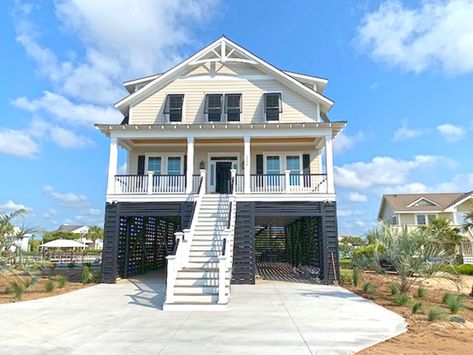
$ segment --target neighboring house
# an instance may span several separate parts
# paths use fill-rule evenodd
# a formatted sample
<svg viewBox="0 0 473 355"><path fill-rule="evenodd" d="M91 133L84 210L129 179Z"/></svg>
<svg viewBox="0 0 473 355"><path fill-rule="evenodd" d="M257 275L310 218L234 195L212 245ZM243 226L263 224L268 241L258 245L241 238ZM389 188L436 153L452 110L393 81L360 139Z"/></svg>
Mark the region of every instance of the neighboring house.
<svg viewBox="0 0 473 355"><path fill-rule="evenodd" d="M460 227L463 235L471 242L473 241L473 230L465 231L461 228L465 221L466 214L470 211L473 205L473 191L465 193L430 193L408 194L392 194L384 195L381 204L378 216L378 220L390 225L406 226L412 228L429 224L434 218L444 218L450 221L452 225ZM473 264L473 249L471 243L462 243L462 253L464 257L471 258Z"/></svg>
<svg viewBox="0 0 473 355"><path fill-rule="evenodd" d="M109 174L106 201L102 282L114 283L117 277L125 277L167 265L167 289L165 308L186 307L190 308L225 307L230 293L229 283L254 283L258 265L263 259L274 260L274 254L289 261L287 241L301 238L297 245L307 257L303 263L318 266L322 283L331 284L338 278L338 260L336 198L334 186L332 142L347 123L329 120L327 114L334 103L322 94L328 80L313 76L280 70L227 38L223 36L165 73L124 82L129 95L114 105L125 116L121 124L96 124L97 128L110 138ZM118 146L126 150L127 162L126 174L118 175ZM260 238L272 237L272 231L278 231L281 243L259 243Z"/></svg>
<svg viewBox="0 0 473 355"><path fill-rule="evenodd" d="M84 235L88 233L89 231L89 227L86 225L78 225L66 224L62 224L58 229L58 231L66 232L71 233Z"/></svg>

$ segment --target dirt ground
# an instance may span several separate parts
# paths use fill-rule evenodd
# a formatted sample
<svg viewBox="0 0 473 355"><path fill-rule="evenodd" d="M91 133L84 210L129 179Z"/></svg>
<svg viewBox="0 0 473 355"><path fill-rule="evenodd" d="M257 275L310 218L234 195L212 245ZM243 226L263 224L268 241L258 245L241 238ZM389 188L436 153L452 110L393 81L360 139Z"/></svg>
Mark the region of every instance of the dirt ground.
<svg viewBox="0 0 473 355"><path fill-rule="evenodd" d="M473 354L473 298L468 296L465 303L465 308L458 312L458 316L465 318L465 323L446 321L428 322L426 314L417 314L413 315L411 311L414 302L423 302L426 312L433 306L438 306L445 310L446 314L450 315L448 308L442 304L442 297L446 292L455 293L458 288L451 281L436 279L431 279L423 282L421 286L427 290L427 296L424 300L417 297L418 284L412 288L410 292L414 299L408 306L394 306L393 299L387 287L392 280L381 275L364 273L358 287L343 285L348 289L385 307L403 316L408 324L408 332L364 350L358 354L453 354L457 355L464 354ZM462 276L460 287L463 294L467 295L471 290L473 283L473 276ZM371 281L377 286L377 291L373 294L364 294L361 287L363 281Z"/></svg>
<svg viewBox="0 0 473 355"><path fill-rule="evenodd" d="M7 293L6 290L7 287L10 282L19 280L14 276L10 276L0 275L0 304L5 303L17 302L36 299L58 295L94 285L91 283L84 285L82 283L74 282L67 282L63 288L59 288L57 283L55 283L55 287L53 291L49 292L45 291L44 288L45 285L48 280L47 278L41 278L35 286L30 290L25 291L23 295L20 300L15 300L13 295ZM20 280L25 280L29 277L20 276Z"/></svg>

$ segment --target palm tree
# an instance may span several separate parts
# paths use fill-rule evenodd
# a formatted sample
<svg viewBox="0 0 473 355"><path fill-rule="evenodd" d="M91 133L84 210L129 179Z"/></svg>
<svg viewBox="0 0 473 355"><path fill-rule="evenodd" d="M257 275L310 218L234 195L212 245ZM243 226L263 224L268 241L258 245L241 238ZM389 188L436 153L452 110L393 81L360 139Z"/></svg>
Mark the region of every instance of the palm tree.
<svg viewBox="0 0 473 355"><path fill-rule="evenodd" d="M103 239L103 235L104 233L103 229L98 226L89 226L89 230L86 236L87 238L92 240Z"/></svg>
<svg viewBox="0 0 473 355"><path fill-rule="evenodd" d="M445 248L449 253L454 254L457 246L461 241L462 237L460 229L451 225L450 221L444 218L437 218L432 220L429 225L423 226L423 230L427 233L434 237L438 242L442 243Z"/></svg>
<svg viewBox="0 0 473 355"><path fill-rule="evenodd" d="M412 285L418 281L434 277L445 277L445 274L441 272L444 266L440 263L432 261L441 260L446 260L448 254L444 247L439 243L433 235L427 233L425 229L418 229L409 231L406 227L400 228L393 228L384 224L377 230L372 232L371 236L375 247L373 255L368 255L356 261L358 268L370 268L391 278L393 282L397 285L402 292L408 292ZM386 264L390 270L395 271L395 274L386 272Z"/></svg>
<svg viewBox="0 0 473 355"><path fill-rule="evenodd" d="M464 219L464 227L465 231L473 231L473 202L470 206L470 210L466 215Z"/></svg>

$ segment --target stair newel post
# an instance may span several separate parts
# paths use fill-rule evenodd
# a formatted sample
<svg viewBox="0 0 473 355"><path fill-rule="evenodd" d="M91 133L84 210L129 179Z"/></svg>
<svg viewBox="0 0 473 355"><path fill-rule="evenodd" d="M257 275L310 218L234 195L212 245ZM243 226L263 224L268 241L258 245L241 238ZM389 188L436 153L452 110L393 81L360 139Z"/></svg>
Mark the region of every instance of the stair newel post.
<svg viewBox="0 0 473 355"><path fill-rule="evenodd" d="M290 192L290 170L285 170L285 192L288 193Z"/></svg>
<svg viewBox="0 0 473 355"><path fill-rule="evenodd" d="M180 267L184 267L188 263L189 259L191 244L192 237L190 229L184 229L183 232L183 237L181 242L182 246L181 263Z"/></svg>
<svg viewBox="0 0 473 355"><path fill-rule="evenodd" d="M170 303L174 301L174 287L175 283L176 267L176 256L174 255L169 255L165 258L167 258L167 271L166 292L166 302Z"/></svg>
<svg viewBox="0 0 473 355"><path fill-rule="evenodd" d="M201 186L199 192L199 196L201 196L205 195L206 191L206 184L207 186L206 177L206 170L204 169L200 169L201 182Z"/></svg>

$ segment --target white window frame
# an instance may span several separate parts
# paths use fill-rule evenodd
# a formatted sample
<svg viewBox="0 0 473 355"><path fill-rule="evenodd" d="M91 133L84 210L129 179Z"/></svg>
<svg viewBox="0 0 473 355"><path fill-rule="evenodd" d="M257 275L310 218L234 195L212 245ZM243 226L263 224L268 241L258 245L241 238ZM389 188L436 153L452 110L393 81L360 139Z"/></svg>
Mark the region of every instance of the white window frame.
<svg viewBox="0 0 473 355"><path fill-rule="evenodd" d="M279 156L280 160L281 174L284 174L287 169L287 156L298 156L300 164L301 170L300 174L302 174L303 168L303 152L298 151L296 152L263 152L263 173L266 174L267 172L267 161L266 157L269 156Z"/></svg>
<svg viewBox="0 0 473 355"><path fill-rule="evenodd" d="M171 92L166 92L165 95L164 102L162 110L166 123L173 124L182 124L186 123L186 104L187 94L186 94L182 92L178 92L170 91ZM180 122L172 122L170 121L169 114L164 114L166 102L168 95L184 95L183 99L182 110L182 117Z"/></svg>
<svg viewBox="0 0 473 355"><path fill-rule="evenodd" d="M148 152L150 153L145 153L145 174L147 173L149 157L160 157L161 159L161 175L168 175L168 158L171 157L181 157L180 172L179 176L184 174L184 158L185 154L177 153L156 153Z"/></svg>
<svg viewBox="0 0 473 355"><path fill-rule="evenodd" d="M214 193L216 189L216 162L228 162L228 160L212 160L211 157L218 157L227 156L231 157L235 156L237 159L235 164L233 164L231 168L235 168L235 165L236 164L236 174L241 174L240 157L240 152L208 152L207 157L207 173L208 171L207 180L207 188L210 193ZM214 165L213 175L211 169L210 165ZM213 178L213 184L211 184L212 176ZM234 162L236 161L231 161Z"/></svg>
<svg viewBox="0 0 473 355"><path fill-rule="evenodd" d="M264 118L264 122L269 123L279 123L283 121L283 117L284 111L283 106L284 98L283 93L284 92L275 90L276 91L263 91L262 98L262 113ZM281 111L279 114L279 120L275 121L276 120L271 120L269 121L266 119L265 102L264 103L265 98L265 94L280 94L281 96Z"/></svg>
<svg viewBox="0 0 473 355"><path fill-rule="evenodd" d="M434 220L436 218L438 218L438 214L432 213L419 213L415 214L415 225L429 225L430 224L428 216L434 216ZM419 216L424 216L425 218L425 224L419 224L417 217Z"/></svg>

